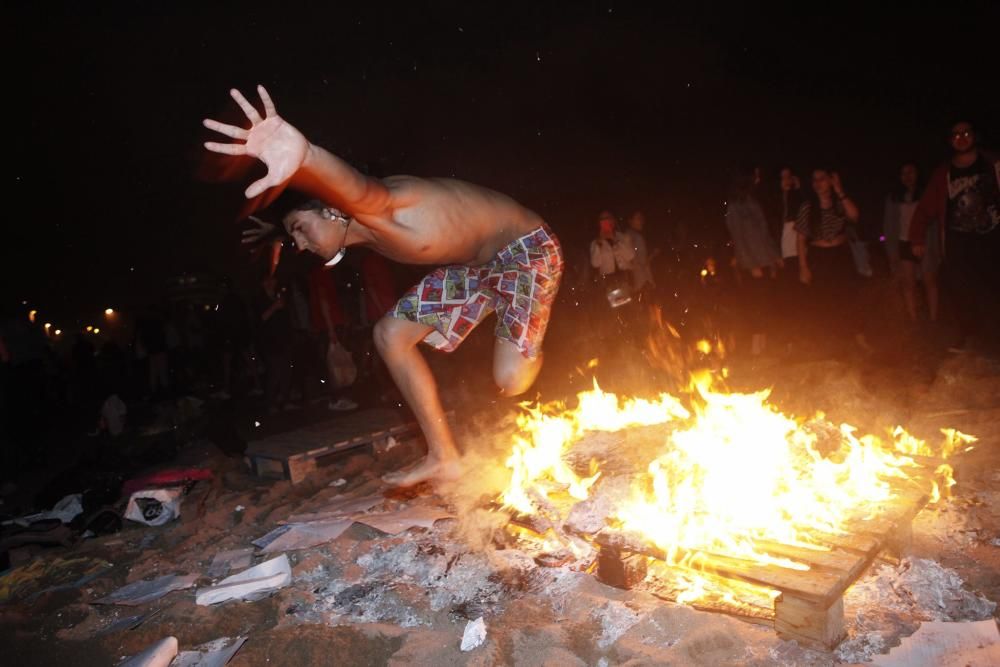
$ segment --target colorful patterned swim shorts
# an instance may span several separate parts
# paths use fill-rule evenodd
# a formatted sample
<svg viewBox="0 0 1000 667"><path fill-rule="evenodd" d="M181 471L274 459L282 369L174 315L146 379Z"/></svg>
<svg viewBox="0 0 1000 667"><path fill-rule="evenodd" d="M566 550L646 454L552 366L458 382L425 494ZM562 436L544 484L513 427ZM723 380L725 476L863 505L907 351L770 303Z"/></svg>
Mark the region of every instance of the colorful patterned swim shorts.
<svg viewBox="0 0 1000 667"><path fill-rule="evenodd" d="M557 238L544 226L511 242L486 264L478 266L453 265L440 268L429 274L403 296L390 313L394 317L430 325L434 330L425 337L424 342L440 350L451 352L492 312L497 312L496 337L512 342L527 358L536 358L539 353L564 266L561 248Z"/></svg>

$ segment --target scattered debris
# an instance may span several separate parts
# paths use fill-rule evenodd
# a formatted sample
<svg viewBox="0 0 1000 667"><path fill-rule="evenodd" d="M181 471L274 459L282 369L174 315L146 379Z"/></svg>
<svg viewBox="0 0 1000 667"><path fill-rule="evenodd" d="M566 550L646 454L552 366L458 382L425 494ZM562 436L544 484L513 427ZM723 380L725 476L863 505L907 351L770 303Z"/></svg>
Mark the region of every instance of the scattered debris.
<svg viewBox="0 0 1000 667"><path fill-rule="evenodd" d="M410 506L394 512L356 516L354 520L386 533L394 535L415 527L428 529L432 528L435 522L442 519L454 518L454 514L436 508L423 506Z"/></svg>
<svg viewBox="0 0 1000 667"><path fill-rule="evenodd" d="M47 520L58 520L64 524L68 524L76 517L83 512L82 495L78 493L68 495L64 497L54 505L52 510L5 521L2 525L18 525L26 527L34 523Z"/></svg>
<svg viewBox="0 0 1000 667"><path fill-rule="evenodd" d="M838 646L835 654L839 660L846 662L864 662L883 652L893 643L893 639L913 632L921 621L978 621L990 618L996 608L995 603L965 589L964 582L953 570L944 567L932 560L915 558L903 560L898 566L881 565L857 582L844 596L846 617L850 620L848 624L849 637Z"/></svg>
<svg viewBox="0 0 1000 667"><path fill-rule="evenodd" d="M122 618L112 623L100 631L96 633L96 637L112 634L120 631L135 629L146 621L162 612L163 608L142 614L134 615Z"/></svg>
<svg viewBox="0 0 1000 667"><path fill-rule="evenodd" d="M169 489L148 489L134 492L130 498L124 516L128 519L152 526L161 526L179 517L181 504L183 499L183 490L179 488L171 488Z"/></svg>
<svg viewBox="0 0 1000 667"><path fill-rule="evenodd" d="M903 640L901 645L891 650L888 655L875 656L870 664L880 667L987 667L1000 664L1000 633L993 619L976 622L924 622L913 635Z"/></svg>
<svg viewBox="0 0 1000 667"><path fill-rule="evenodd" d="M118 667L168 667L173 659L177 656L178 650L178 640L174 636L169 636L152 645L140 653L119 663Z"/></svg>
<svg viewBox="0 0 1000 667"><path fill-rule="evenodd" d="M251 601L265 597L278 589L288 585L291 581L291 568L286 554L278 557L226 578L213 587L199 589L196 595L196 604L201 605L210 605L236 599Z"/></svg>
<svg viewBox="0 0 1000 667"><path fill-rule="evenodd" d="M482 615L475 620L468 622L464 630L460 648L464 653L473 650L481 645L486 641L487 631Z"/></svg>
<svg viewBox="0 0 1000 667"><path fill-rule="evenodd" d="M377 505L385 501L384 496L375 494L361 497L349 497L327 505L307 513L296 514L283 521L278 522L285 524L344 518L367 512Z"/></svg>
<svg viewBox="0 0 1000 667"><path fill-rule="evenodd" d="M194 650L180 652L170 667L224 667L240 649L246 641L247 637L240 637L233 640L227 637L223 637L202 645Z"/></svg>
<svg viewBox="0 0 1000 667"><path fill-rule="evenodd" d="M262 553L266 554L304 549L326 543L338 537L352 525L353 521L349 519L290 524L282 526L252 543L262 549Z"/></svg>
<svg viewBox="0 0 1000 667"><path fill-rule="evenodd" d="M93 604L109 604L131 606L135 606L154 601L174 591L193 587L199 575L175 575L171 574L147 581L137 581L127 585L104 597L94 601Z"/></svg>
<svg viewBox="0 0 1000 667"><path fill-rule="evenodd" d="M92 580L112 567L111 563L102 560L80 557L82 558L58 558L49 560L42 558L36 558L29 563L11 570L0 578L0 603L31 596L36 596L46 592L67 587L79 587Z"/></svg>
<svg viewBox="0 0 1000 667"><path fill-rule="evenodd" d="M242 569L250 566L252 562L254 549L250 547L238 549L218 552L213 559L206 574L211 578L217 578L226 575L232 570Z"/></svg>

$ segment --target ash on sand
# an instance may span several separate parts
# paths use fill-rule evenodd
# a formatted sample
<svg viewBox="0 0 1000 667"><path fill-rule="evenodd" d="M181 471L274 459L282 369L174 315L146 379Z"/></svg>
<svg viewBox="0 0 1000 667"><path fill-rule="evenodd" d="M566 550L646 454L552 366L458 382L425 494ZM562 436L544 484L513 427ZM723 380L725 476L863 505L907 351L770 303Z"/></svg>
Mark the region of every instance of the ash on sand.
<svg viewBox="0 0 1000 667"><path fill-rule="evenodd" d="M837 659L847 662L864 662L900 643L901 638L912 634L923 621L975 621L989 619L996 610L996 603L965 589L963 579L955 572L927 559L903 559L898 567L882 564L853 586L845 595L845 613L848 624L849 638L840 644L836 652Z"/></svg>

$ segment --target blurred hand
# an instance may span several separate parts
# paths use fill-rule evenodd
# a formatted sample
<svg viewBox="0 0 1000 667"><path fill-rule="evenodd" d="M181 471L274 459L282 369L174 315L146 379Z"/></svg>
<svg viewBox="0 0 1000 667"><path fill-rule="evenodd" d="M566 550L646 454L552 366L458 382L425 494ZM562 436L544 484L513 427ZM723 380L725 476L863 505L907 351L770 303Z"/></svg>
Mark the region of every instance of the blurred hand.
<svg viewBox="0 0 1000 667"><path fill-rule="evenodd" d="M830 177L832 187L835 192L839 195L843 195L844 192L840 176L838 172L833 172Z"/></svg>
<svg viewBox="0 0 1000 667"><path fill-rule="evenodd" d="M811 270L807 267L800 267L799 274L799 281L804 285L810 285L812 281L812 275Z"/></svg>
<svg viewBox="0 0 1000 667"><path fill-rule="evenodd" d="M255 216L249 216L252 226L242 232L242 244L255 244L264 239L274 234L277 228L275 224L267 222Z"/></svg>
<svg viewBox="0 0 1000 667"><path fill-rule="evenodd" d="M914 256L918 258L923 258L926 252L926 246L924 245L911 244L911 250Z"/></svg>

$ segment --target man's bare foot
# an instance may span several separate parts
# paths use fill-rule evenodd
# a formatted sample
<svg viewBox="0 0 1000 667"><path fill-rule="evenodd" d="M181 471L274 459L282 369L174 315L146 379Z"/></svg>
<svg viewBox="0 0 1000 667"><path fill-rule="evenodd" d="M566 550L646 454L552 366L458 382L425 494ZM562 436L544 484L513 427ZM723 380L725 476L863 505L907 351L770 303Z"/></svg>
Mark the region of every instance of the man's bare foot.
<svg viewBox="0 0 1000 667"><path fill-rule="evenodd" d="M439 482L447 482L457 480L461 472L458 460L437 461L427 456L414 466L404 470L388 473L382 476L383 481L393 486L404 487L412 486L426 481Z"/></svg>

